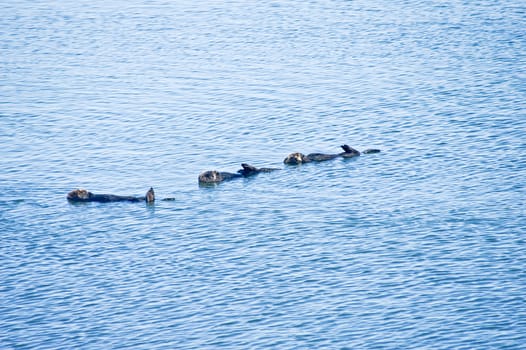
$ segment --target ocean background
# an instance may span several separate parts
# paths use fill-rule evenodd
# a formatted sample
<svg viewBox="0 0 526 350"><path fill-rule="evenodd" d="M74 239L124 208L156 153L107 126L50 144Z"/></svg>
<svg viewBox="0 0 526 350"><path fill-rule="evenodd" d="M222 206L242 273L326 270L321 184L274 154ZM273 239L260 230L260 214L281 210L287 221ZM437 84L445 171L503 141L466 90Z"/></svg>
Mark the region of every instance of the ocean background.
<svg viewBox="0 0 526 350"><path fill-rule="evenodd" d="M0 21L0 349L524 349L526 342L526 3L517 0L443 1L332 0L218 1L75 1L3 0ZM154 203L69 204L65 194L78 187L94 192L141 196L153 185L158 198L175 197L175 201ZM300 166L286 166L281 162L291 152L337 153L344 143L360 150L379 147L381 153ZM283 170L209 187L198 187L197 174L206 170L236 171L244 163Z"/></svg>

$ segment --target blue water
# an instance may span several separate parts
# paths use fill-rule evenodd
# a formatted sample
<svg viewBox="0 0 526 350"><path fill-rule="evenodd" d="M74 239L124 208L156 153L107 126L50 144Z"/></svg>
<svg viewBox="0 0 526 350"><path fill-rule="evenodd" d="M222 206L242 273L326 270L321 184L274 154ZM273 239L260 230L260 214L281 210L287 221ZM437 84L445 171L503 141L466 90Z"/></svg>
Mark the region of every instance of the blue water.
<svg viewBox="0 0 526 350"><path fill-rule="evenodd" d="M523 349L526 342L526 4L516 0L447 1L325 0L301 1L16 1L3 1L0 22L0 349L27 349ZM142 196L153 185L159 198L175 197L173 202L72 205L66 201L66 192L81 187L95 192ZM281 161L290 152L337 152L344 142L358 149L381 148L382 153L288 168ZM241 162L283 170L205 188L197 185L197 175L205 170L237 171Z"/></svg>

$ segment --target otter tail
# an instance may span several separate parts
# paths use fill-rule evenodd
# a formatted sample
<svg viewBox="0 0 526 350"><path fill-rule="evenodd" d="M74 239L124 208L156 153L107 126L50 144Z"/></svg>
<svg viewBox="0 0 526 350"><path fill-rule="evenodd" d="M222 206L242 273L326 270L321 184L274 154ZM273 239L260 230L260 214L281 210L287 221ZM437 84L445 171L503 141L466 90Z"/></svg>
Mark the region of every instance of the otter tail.
<svg viewBox="0 0 526 350"><path fill-rule="evenodd" d="M381 150L379 149L367 149L362 152L364 154L372 154L381 152Z"/></svg>

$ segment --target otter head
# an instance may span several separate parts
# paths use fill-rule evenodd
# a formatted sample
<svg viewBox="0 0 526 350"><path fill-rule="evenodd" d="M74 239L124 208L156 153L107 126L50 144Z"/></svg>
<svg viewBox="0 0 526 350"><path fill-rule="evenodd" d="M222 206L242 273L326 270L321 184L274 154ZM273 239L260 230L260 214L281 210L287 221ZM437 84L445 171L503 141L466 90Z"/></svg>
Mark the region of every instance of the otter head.
<svg viewBox="0 0 526 350"><path fill-rule="evenodd" d="M301 164L305 162L306 158L306 157L304 154L300 153L292 153L285 158L284 163L287 164L293 165L297 164Z"/></svg>
<svg viewBox="0 0 526 350"><path fill-rule="evenodd" d="M74 200L72 201L79 200L86 200L90 198L90 192L84 189L77 189L68 193L67 198L69 200Z"/></svg>
<svg viewBox="0 0 526 350"><path fill-rule="evenodd" d="M219 172L214 170L212 171L206 171L200 174L198 180L199 178L199 182L206 183L210 183L219 182L223 180L223 178Z"/></svg>

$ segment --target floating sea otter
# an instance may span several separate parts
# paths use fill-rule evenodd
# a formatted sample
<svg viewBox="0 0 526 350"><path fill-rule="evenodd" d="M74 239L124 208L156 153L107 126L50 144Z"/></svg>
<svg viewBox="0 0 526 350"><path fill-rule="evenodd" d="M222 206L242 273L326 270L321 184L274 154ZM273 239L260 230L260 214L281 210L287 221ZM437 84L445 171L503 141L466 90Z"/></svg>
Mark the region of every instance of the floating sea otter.
<svg viewBox="0 0 526 350"><path fill-rule="evenodd" d="M293 153L289 155L284 159L284 163L290 165L294 165L312 162L319 162L333 159L338 157L349 158L361 155L361 153L355 149L347 145L342 145L341 148L345 151L338 154L329 154L313 153L306 155L299 153ZM377 153L381 151L378 149L368 149L362 152L364 154Z"/></svg>
<svg viewBox="0 0 526 350"><path fill-rule="evenodd" d="M144 201L147 203L153 203L155 200L155 194L153 188L150 188L144 197L124 196L109 194L94 194L84 189L77 189L72 191L67 194L67 200L71 202L99 202L103 203L112 202L120 202L124 201L131 202L139 202Z"/></svg>
<svg viewBox="0 0 526 350"><path fill-rule="evenodd" d="M281 169L275 168L257 168L248 164L244 163L240 165L244 168L237 171L237 173L221 172L215 170L209 171L204 172L199 175L198 180L200 184L213 184L237 178L253 176L262 172L269 172Z"/></svg>

